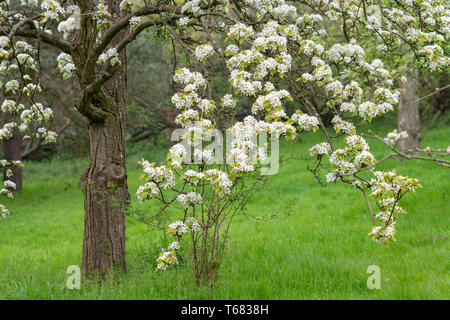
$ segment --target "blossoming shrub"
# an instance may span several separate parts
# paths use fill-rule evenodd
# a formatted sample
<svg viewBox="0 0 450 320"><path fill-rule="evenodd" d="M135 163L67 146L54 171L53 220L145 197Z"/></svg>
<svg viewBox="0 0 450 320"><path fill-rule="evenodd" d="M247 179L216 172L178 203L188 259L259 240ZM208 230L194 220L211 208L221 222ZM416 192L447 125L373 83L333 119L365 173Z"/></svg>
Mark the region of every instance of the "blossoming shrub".
<svg viewBox="0 0 450 320"><path fill-rule="evenodd" d="M147 200L152 199L160 203L160 208L152 213L151 217L146 217L142 220L155 227L165 231L170 241L169 246L163 250L157 258L157 270L166 270L182 260L185 266L191 266L197 284L209 284L217 278L217 272L225 252L230 224L234 216L243 210L251 194L256 191L260 184L258 176L255 172L252 180L237 172L229 174L222 171L226 165L211 169L206 163L187 166L184 172L181 167L174 167L170 164L162 167L157 167L143 160L142 165L144 169L146 183L140 187L137 193L140 200ZM169 206L175 208L175 213L170 214ZM175 179L180 182L175 184Z"/></svg>
<svg viewBox="0 0 450 320"><path fill-rule="evenodd" d="M417 179L400 176L393 171L385 172L373 170L379 162L371 152L369 145L357 128L357 119L369 121L393 110L399 99L400 92L395 86L395 79L401 75L385 69L382 51L378 52L379 58L369 58L364 47L370 39L370 57L377 55L372 49L376 45L394 48L401 45L413 47L417 52L420 64L433 70L445 68L449 63L449 59L439 44L448 33L448 6L442 2L402 1L398 6L389 2L314 0L305 2L246 0L239 3L232 1L221 1L213 8L200 1L187 1L181 8L180 24L185 29L200 22L207 25L226 41L222 43L210 42L198 45L192 52L199 62L211 67L208 60L215 56L225 62L229 72L229 93L220 99L220 104L201 95L207 91L208 84L201 73L183 68L174 73L174 81L184 87L172 97L172 104L181 111L176 122L188 132L183 137L190 147L195 144L195 139L203 140L216 125L214 110L227 111L243 101L254 101L248 111L249 115L231 126L234 163L221 168L211 169L208 164L213 156L210 150L202 149L193 154L201 162L193 168L182 163L187 151L181 143L170 148L167 165L158 167L143 161L146 183L138 189L139 200L154 200L163 203L158 216L171 205L178 204L180 212L173 221L168 222L166 232L175 240L157 259L158 269L166 269L188 256L192 259L197 280L206 276L210 281L215 278L221 255L217 253L221 229L228 230L230 219L224 212L235 204L240 194L240 183L258 175L250 154L256 152L256 160L261 161L265 156L259 156L259 147L251 142L250 136L264 133L279 138L292 139L302 131L321 130L326 140L310 148L310 155L316 159L317 165L313 172L318 178L321 167L328 170L326 181L348 183L363 194L373 221L373 227L370 236L378 242L386 242L394 237L397 218L406 212L397 204L405 194L420 187ZM315 104L310 101L311 95L320 96L327 110L335 115L331 122L336 135L330 137ZM394 131L383 140L395 150L396 143L407 136L406 132L398 133ZM293 102L297 110L289 116L284 105L288 101ZM429 17L429 29L424 32L422 15ZM216 22L207 21L202 18L213 11ZM328 29L343 33L343 39L328 33ZM165 196L165 189L174 193L170 199ZM371 202L378 206L379 212L373 212ZM417 10L417 5L426 8L424 13ZM335 147L339 143L345 144L342 148Z"/></svg>
<svg viewBox="0 0 450 320"><path fill-rule="evenodd" d="M210 283L215 280L224 252L230 224L234 216L243 210L251 194L256 191L264 180L251 158L253 151L258 159L265 157L265 149L261 149L253 139L259 134L268 131L280 135L279 128L263 121L258 122L252 117L246 118L244 122L238 122L229 130L232 142L228 156L234 157L234 161L226 160L227 155L217 157L214 152L204 145L204 141L209 141L216 128L215 122L218 118L215 102L204 98L198 91L208 85L202 74L184 69L176 71L174 80L184 88L172 97L173 105L181 110L176 120L185 130L180 142L170 148L167 165L158 166L145 160L139 163L143 166L145 183L138 189L137 196L140 201L153 200L160 203L160 208L148 218L142 220L156 227L164 230L173 241L157 258L157 270L165 270L183 260L193 267L197 284ZM236 101L229 94L222 97L221 110L231 109L235 107ZM168 215L170 207L176 207L179 213L174 216Z"/></svg>

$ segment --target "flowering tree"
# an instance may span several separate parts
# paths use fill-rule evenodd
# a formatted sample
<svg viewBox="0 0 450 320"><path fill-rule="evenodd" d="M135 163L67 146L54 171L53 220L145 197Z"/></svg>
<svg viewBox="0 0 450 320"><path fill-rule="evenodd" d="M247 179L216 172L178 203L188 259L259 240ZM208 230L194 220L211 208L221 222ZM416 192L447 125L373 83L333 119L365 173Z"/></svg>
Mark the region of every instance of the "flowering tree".
<svg viewBox="0 0 450 320"><path fill-rule="evenodd" d="M39 49L20 39L13 39L7 36L0 36L0 87L2 99L1 107L2 115L2 127L0 131L0 140L5 141L5 159L0 160L0 165L4 172L4 182L0 194L5 196L12 197L15 190L21 191L21 172L20 149L15 148L20 145L20 140L38 139L45 143L54 142L56 138L56 133L45 128L45 124L53 115L52 109L46 108L38 101L37 96L42 89L38 80L39 62ZM1 215L5 217L9 212L4 206L0 205L2 211Z"/></svg>
<svg viewBox="0 0 450 320"><path fill-rule="evenodd" d="M367 121L393 110L401 92L394 85L402 73L384 68L383 60L389 52L407 45L414 53L420 65L434 70L448 67L449 60L441 45L449 32L447 24L449 13L448 4L441 1L430 2L414 1L279 1L247 0L243 1L222 1L214 13L202 7L202 1L189 1L180 9L183 14L193 13L194 17L180 19L178 24L184 27L177 30L169 29L175 39L184 39L189 33L188 29L201 25L221 36L225 43L212 40L210 34L205 34L205 43L196 45L195 50L187 48L199 61L206 64L215 55L226 62L229 72L230 91L221 99L220 108L208 97L207 82L201 73L182 69L176 71L174 81L182 85L181 91L172 97L172 102L181 112L176 121L187 131L181 142L170 149L168 164L159 167L143 161L146 182L138 191L139 200L153 199L161 203L161 209L150 218L157 218L175 204L183 208L177 220L167 225L166 232L176 239L157 259L157 269L166 269L177 262L185 240L187 253L192 257L197 281L215 279L215 271L211 274L211 262L217 269L219 261L208 260L208 255L199 252L208 252L214 258L222 221L230 221L232 217L223 213L219 204L238 198L243 193L239 183L247 177L257 178L261 173L253 164L251 154L261 161L265 156L251 138L263 134L291 139L302 131L320 130L326 140L308 150L318 163L312 171L319 180L319 168L327 167L326 181L330 182L340 181L351 185L362 193L372 220L371 238L381 243L395 238L395 225L398 217L406 212L398 204L405 194L421 187L416 179L398 175L395 171L375 171L378 164L396 155L432 161L447 167L450 162L430 152L427 156L411 156L397 150L398 141L407 138L407 133L394 131L383 139L374 133L369 136L384 143L394 151L377 161L370 151L370 146L356 128L357 121ZM253 101L249 116L231 125L232 165L214 166L211 151L194 140L208 140L212 129L220 128L222 115L231 113L237 104L248 99ZM322 118L324 111L334 113L332 124L336 134L329 134ZM288 116L282 103L287 100L294 101L299 110ZM194 146L195 165L190 164L192 157L186 147ZM217 61L216 59L205 72L210 73ZM433 150L446 156L450 150ZM209 233L215 234L215 239L210 241ZM229 229L225 228L224 240ZM373 203L379 209L374 212Z"/></svg>
<svg viewBox="0 0 450 320"><path fill-rule="evenodd" d="M400 93L395 87L395 70L388 71L383 64L384 51L397 50L398 45L408 45L417 57L417 63L432 69L447 68L449 60L442 45L448 34L449 7L447 1L403 0L315 0L295 1L273 0L193 0L189 1L155 0L99 0L95 1L19 0L0 0L1 29L6 57L17 56L11 49L17 39L30 38L29 45L45 43L62 50L56 62L65 79L75 75L82 91L75 107L89 120L91 147L91 164L85 175L85 232L83 248L83 269L88 273L117 264L125 268L125 227L124 208L128 200L124 146L124 100L126 48L141 32L150 28L173 41L204 64L200 72L181 68L173 78L181 89L171 100L180 113L176 121L186 130L182 143L171 148L167 165L158 167L146 161L142 162L147 182L137 192L141 200L153 198L162 204L158 214L168 214L172 205L179 203L183 208L176 221L169 224L166 231L177 240L158 259L158 269L164 269L177 262L181 240L185 235L197 268L197 278L213 278L220 261L219 242L223 228L245 201L254 188L246 185L249 177L261 182L261 172L252 160L252 152L258 161L265 159L252 137L263 134L291 139L302 131L321 130L325 141L311 148L310 153L318 161L313 173L318 177L321 165L328 168L327 180L349 183L363 194L373 221L372 237L379 242L394 239L396 218L405 211L397 205L405 193L420 186L416 179L400 176L393 172L374 171L377 164L395 155L408 156L396 150L396 144L405 134L392 133L385 141L393 151L382 159L376 160L363 136L357 130L357 121L368 121L394 109ZM212 151L202 147L196 149L194 166L182 162L188 152L185 146L195 146L215 129L224 130L224 124L231 126L233 164L218 166L211 163ZM229 92L218 102L213 102L208 80L219 60L229 68ZM240 122L233 121L233 110L236 104L251 101L250 115ZM333 113L334 135L325 128L322 110ZM430 152L421 158L446 166L450 163ZM286 114L283 103L290 99L298 109L292 114ZM372 210L369 194L379 208L378 213ZM167 191L175 197L168 199Z"/></svg>

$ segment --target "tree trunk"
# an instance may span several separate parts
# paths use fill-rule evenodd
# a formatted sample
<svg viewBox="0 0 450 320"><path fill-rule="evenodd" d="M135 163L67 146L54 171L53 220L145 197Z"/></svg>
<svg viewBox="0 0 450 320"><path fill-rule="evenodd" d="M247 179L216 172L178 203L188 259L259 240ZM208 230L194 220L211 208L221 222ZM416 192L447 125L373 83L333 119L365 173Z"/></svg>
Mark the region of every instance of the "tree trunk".
<svg viewBox="0 0 450 320"><path fill-rule="evenodd" d="M129 200L125 155L125 117L126 57L125 53L120 56L123 66L103 87L93 100L94 106L107 112L107 118L101 122L90 121L89 127L90 139L90 166L83 178L85 185L84 191L85 203L85 226L83 248L82 269L87 277L97 273L103 274L111 267L119 267L126 271L125 254L125 207Z"/></svg>
<svg viewBox="0 0 450 320"><path fill-rule="evenodd" d="M17 161L21 161L21 146L22 140L21 136L19 132L15 131L12 137L4 142L4 148L5 158L8 162ZM13 175L9 177L6 174L6 170L5 170L3 179L11 181L16 184L16 189L13 191L19 193L22 191L22 168L18 166L12 165L5 168L7 169L11 169Z"/></svg>
<svg viewBox="0 0 450 320"><path fill-rule="evenodd" d="M83 175L81 180L84 184L85 214L85 225L82 258L82 269L85 276L90 277L97 274L103 277L110 268L115 267L126 271L125 254L125 214L126 206L129 200L125 156L125 117L126 63L126 48L119 53L121 64L110 79L93 90L91 86L98 79L108 72L109 62L99 66L90 56L97 38L95 21L88 14L94 10L94 3L90 1L79 2L82 15L80 25L74 40L77 44L72 51L73 60L77 68L77 74L81 91L80 99L77 108L89 121L90 147L90 167ZM120 10L120 0L106 0L113 22L122 17L125 13ZM128 33L128 29L124 29L113 38L103 52L118 45Z"/></svg>
<svg viewBox="0 0 450 320"><path fill-rule="evenodd" d="M112 266L126 270L125 253L125 207L130 198L128 191L125 155L125 111L126 105L125 100L126 78L126 49L120 55L122 66L109 81L104 84L99 93L95 94L92 104L97 108L105 111L107 115L103 121L90 121L89 127L90 139L90 166L84 175L85 219L85 229L84 233L82 267L84 274L88 277L94 274L104 275Z"/></svg>
<svg viewBox="0 0 450 320"><path fill-rule="evenodd" d="M83 176L84 184L85 212L85 227L83 245L82 269L87 277L98 273L103 276L110 267L117 267L126 270L125 255L125 207L129 200L129 195L127 185L127 180L125 154L125 95L126 75L124 67L106 84L99 95L100 99L94 99L95 106L107 111L108 115L105 120L99 122L91 121L89 125L90 143L90 166Z"/></svg>
<svg viewBox="0 0 450 320"><path fill-rule="evenodd" d="M406 131L408 134L408 138L404 140L400 140L398 147L401 152L410 152L414 151L418 148L420 148L420 142L421 138L420 133L420 122L419 107L418 94L420 87L417 70L412 72L408 77L408 82L400 86L407 91L401 93L397 116L397 128L398 132Z"/></svg>
<svg viewBox="0 0 450 320"><path fill-rule="evenodd" d="M84 191L85 203L85 231L84 235L82 269L88 277L97 272L103 273L112 266L120 267L125 270L125 206L129 199L125 161L124 127L123 112L113 114L102 123L90 123L90 151L91 161L90 166L84 177L85 187Z"/></svg>

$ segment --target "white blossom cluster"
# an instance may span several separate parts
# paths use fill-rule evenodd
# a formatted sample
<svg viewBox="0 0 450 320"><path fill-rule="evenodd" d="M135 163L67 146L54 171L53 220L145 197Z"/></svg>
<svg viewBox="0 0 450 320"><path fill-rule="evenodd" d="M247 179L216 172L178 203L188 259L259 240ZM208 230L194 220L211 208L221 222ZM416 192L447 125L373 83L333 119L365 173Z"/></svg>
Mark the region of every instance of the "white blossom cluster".
<svg viewBox="0 0 450 320"><path fill-rule="evenodd" d="M157 265L157 270L166 270L171 266L177 264L178 264L178 260L176 256L176 251L174 248L173 250L161 252L159 257L156 259Z"/></svg>
<svg viewBox="0 0 450 320"><path fill-rule="evenodd" d="M177 201L181 203L185 208L187 208L194 205L199 204L203 202L201 195L193 191L190 192L186 194L179 194L177 197Z"/></svg>
<svg viewBox="0 0 450 320"><path fill-rule="evenodd" d="M143 166L143 170L147 177L148 181L153 182L162 188L168 189L174 186L176 182L175 179L175 174L169 166L163 166L155 167L155 163L150 163L145 160L139 163Z"/></svg>
<svg viewBox="0 0 450 320"><path fill-rule="evenodd" d="M177 220L170 224L166 227L166 231L169 236L178 238L168 246L168 251L163 250L160 254L156 261L157 265L156 270L166 270L170 267L178 263L177 255L177 251L181 249L180 241L189 231L193 232L200 231L201 227L200 223L193 217L188 217L185 221Z"/></svg>
<svg viewBox="0 0 450 320"><path fill-rule="evenodd" d="M36 103L31 105L28 109L23 110L20 116L21 120L22 120L24 125L29 125L34 122L37 123L42 123L47 121L53 116L53 112L51 108L46 108L40 103Z"/></svg>
<svg viewBox="0 0 450 320"><path fill-rule="evenodd" d="M171 159L171 164L175 167L180 167L187 153L187 151L184 145L180 143L177 144L170 148L168 158Z"/></svg>
<svg viewBox="0 0 450 320"><path fill-rule="evenodd" d="M159 194L159 189L157 185L153 182L146 182L145 184L139 187L136 194L139 201L141 202L154 196L155 195Z"/></svg>
<svg viewBox="0 0 450 320"><path fill-rule="evenodd" d="M222 104L223 108L227 110L231 110L235 109L237 102L237 101L234 97L233 99L233 95L229 94L226 94L222 99Z"/></svg>
<svg viewBox="0 0 450 320"><path fill-rule="evenodd" d="M61 53L57 58L57 64L58 68L63 75L63 79L66 80L72 77L76 68L74 64L70 55L65 53Z"/></svg>
<svg viewBox="0 0 450 320"><path fill-rule="evenodd" d="M385 142L391 146L395 146L398 142L398 141L403 140L408 138L408 133L405 131L398 133L396 128L392 132L388 133L386 137L384 139Z"/></svg>
<svg viewBox="0 0 450 320"><path fill-rule="evenodd" d="M336 115L332 120L331 122L337 134L338 133L342 132L348 135L352 135L356 133L356 129L353 123L345 121L338 115Z"/></svg>
<svg viewBox="0 0 450 320"><path fill-rule="evenodd" d="M200 5L201 4L201 0L189 0L191 1L187 1L181 8L181 12L184 13L191 13L195 15L197 15L203 13L203 11Z"/></svg>
<svg viewBox="0 0 450 320"><path fill-rule="evenodd" d="M111 15L108 10L109 10L108 6L106 5L104 0L96 0L96 5L95 10L93 13L93 18L96 22L96 25L99 31L98 39L102 34L102 29L107 26L109 25L109 18Z"/></svg>
<svg viewBox="0 0 450 320"><path fill-rule="evenodd" d="M55 0L41 0L41 4L42 14L44 18L44 21L51 20L56 20L58 19L60 15L64 15L65 14L65 10L64 9L61 5L59 1Z"/></svg>
<svg viewBox="0 0 450 320"><path fill-rule="evenodd" d="M0 215L3 219L4 218L8 215L9 215L9 211L4 205L0 204Z"/></svg>
<svg viewBox="0 0 450 320"><path fill-rule="evenodd" d="M331 155L329 160L333 170L326 176L327 182L334 182L340 177L347 176L351 176L356 173L360 169L372 166L376 161L374 156L370 152L369 146L363 137L356 135L349 135L346 139L346 147L335 150Z"/></svg>
<svg viewBox="0 0 450 320"><path fill-rule="evenodd" d="M0 190L0 195L6 196L10 198L14 197L13 196L13 191L15 190L16 186L17 185L13 182L9 180L5 180L3 183L3 187ZM7 209L3 206L3 209ZM4 214L3 217L5 217Z"/></svg>
<svg viewBox="0 0 450 320"><path fill-rule="evenodd" d="M142 17L132 17L129 22L129 23L132 29L133 28L137 26L143 21Z"/></svg>
<svg viewBox="0 0 450 320"><path fill-rule="evenodd" d="M195 50L195 56L198 61L204 61L214 53L214 49L211 45L207 44L204 44L197 46Z"/></svg>
<svg viewBox="0 0 450 320"><path fill-rule="evenodd" d="M98 59L97 64L103 64L107 62L111 62L109 63L113 66L117 65L121 65L121 62L119 58L119 53L118 53L116 48L110 48L105 52L101 54L100 55Z"/></svg>
<svg viewBox="0 0 450 320"><path fill-rule="evenodd" d="M224 195L230 195L233 184L229 177L227 173L219 170L217 169L210 169L206 171L205 172L205 177L204 179L210 183L219 194Z"/></svg>
<svg viewBox="0 0 450 320"><path fill-rule="evenodd" d="M73 14L70 17L65 20L60 22L58 26L57 30L63 34L63 38L65 39L69 39L73 34L77 27L79 27L78 22L79 24L80 14L80 9L76 6L71 6L71 10Z"/></svg>
<svg viewBox="0 0 450 320"><path fill-rule="evenodd" d="M283 105L282 102L283 99L288 98L292 100L292 98L287 90L282 90L278 91L275 90L271 91L266 95L262 95L258 97L252 107L252 114L256 114L261 111L265 111L267 109L265 108L276 109L281 109Z"/></svg>
<svg viewBox="0 0 450 320"><path fill-rule="evenodd" d="M167 233L171 235L182 236L188 232L189 230L188 226L182 221L181 220L177 220L167 226L166 231Z"/></svg>
<svg viewBox="0 0 450 320"><path fill-rule="evenodd" d="M377 200L380 211L375 215L375 219L379 224L373 226L372 230L369 234L376 242L386 242L389 240L395 240L396 227L395 229L397 218L402 214L406 214L406 211L398 205L398 200L407 192L415 192L416 189L421 187L417 179L397 175L395 171L391 171L385 172L377 171L373 173L375 177L370 182L370 188L372 192L372 196Z"/></svg>
<svg viewBox="0 0 450 320"><path fill-rule="evenodd" d="M300 110L298 111L292 115L291 120L298 124L301 129L305 131L309 131L311 130L315 131L318 130L319 122L318 118L315 116L311 116L302 112Z"/></svg>
<svg viewBox="0 0 450 320"><path fill-rule="evenodd" d="M20 111L24 109L25 108L23 104L18 104L14 101L13 100L5 99L2 104L0 108L4 113L10 112L15 113Z"/></svg>
<svg viewBox="0 0 450 320"><path fill-rule="evenodd" d="M120 9L123 10L128 8L132 8L140 4L140 0L122 0L119 6L120 6Z"/></svg>
<svg viewBox="0 0 450 320"><path fill-rule="evenodd" d="M330 144L327 142L324 142L317 144L308 150L311 156L318 155L328 155L331 150Z"/></svg>

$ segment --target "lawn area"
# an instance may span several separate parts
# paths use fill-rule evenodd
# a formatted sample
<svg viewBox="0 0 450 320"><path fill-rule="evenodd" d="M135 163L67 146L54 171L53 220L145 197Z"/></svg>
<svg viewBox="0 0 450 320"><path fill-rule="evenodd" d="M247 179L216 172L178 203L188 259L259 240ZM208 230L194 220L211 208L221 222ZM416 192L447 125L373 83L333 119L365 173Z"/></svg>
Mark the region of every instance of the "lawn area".
<svg viewBox="0 0 450 320"><path fill-rule="evenodd" d="M11 215L0 221L0 299L446 299L450 298L450 284L449 237L450 189L450 170L425 161L403 161L394 159L382 164L383 169L395 168L399 174L417 177L424 188L402 199L401 204L409 214L399 218L397 240L388 246L376 243L369 238L371 222L361 194L345 184L329 184L325 187L318 184L307 170L306 150L322 139L319 135L306 133L292 143L282 143L280 154L291 154L297 157L283 163L278 174L271 177L265 189L254 196L249 204L247 215L260 218L256 224L244 216L237 216L232 225L228 252L221 268L219 281L214 292L193 286L186 277L182 266L166 272L155 272L155 259L164 242L162 233L152 231L132 217L127 217L127 272L100 285L83 280L81 290L70 290L65 287L67 266L80 264L83 234L83 198L81 190L75 185L88 163L87 159L56 159L49 162L27 163L24 169L24 190L14 199L1 201L11 210ZM142 158L154 161L165 160L166 147L142 144L138 146L131 146L128 159L128 183L134 206L139 205L135 195L141 173L137 161ZM422 145L447 148L450 131L449 126L427 131ZM369 265L378 265L381 270L382 286L380 290L369 290L366 285L367 269ZM381 144L373 143L374 155L380 155L383 150ZM378 123L377 129L387 132L388 126ZM441 236L435 241L426 239ZM274 219L264 219L276 215Z"/></svg>

